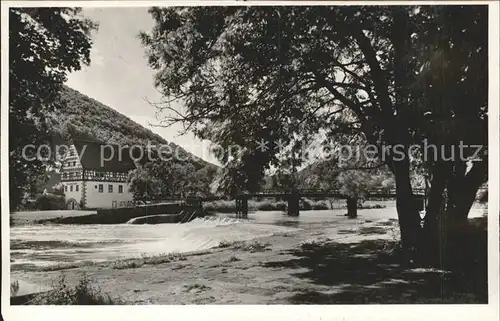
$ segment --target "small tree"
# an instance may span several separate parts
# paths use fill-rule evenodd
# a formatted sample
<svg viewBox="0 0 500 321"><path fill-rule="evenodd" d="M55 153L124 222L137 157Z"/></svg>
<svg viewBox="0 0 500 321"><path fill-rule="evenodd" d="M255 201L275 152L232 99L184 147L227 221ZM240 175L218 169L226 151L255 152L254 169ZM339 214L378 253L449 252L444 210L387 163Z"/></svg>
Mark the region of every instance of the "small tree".
<svg viewBox="0 0 500 321"><path fill-rule="evenodd" d="M161 182L157 179L146 169L142 167L140 167L130 173L129 179L130 185L129 189L133 194L134 200L139 201L151 201L155 200L159 198L161 194Z"/></svg>
<svg viewBox="0 0 500 321"><path fill-rule="evenodd" d="M56 195L60 195L64 196L65 195L64 190L64 185L62 183L58 183L53 186L52 187L52 193Z"/></svg>
<svg viewBox="0 0 500 321"><path fill-rule="evenodd" d="M347 207L348 211L347 215L349 218L353 218L357 217L357 208L360 202L366 199L366 198L370 192L381 190L389 190L394 188L394 180L388 170L379 171L379 173L374 170L353 170L349 171L344 171L339 174L337 180L340 187L340 191L347 196Z"/></svg>
<svg viewBox="0 0 500 321"><path fill-rule="evenodd" d="M134 194L136 200L148 201L165 199L177 195L185 196L190 195L205 195L210 193L210 185L214 174L214 170L203 168L197 170L193 164L187 163L180 163L172 161L159 161L147 163L133 171L129 178L131 185L130 189Z"/></svg>
<svg viewBox="0 0 500 321"><path fill-rule="evenodd" d="M9 174L10 202L11 210L15 209L21 202L23 195L31 190L37 183L39 177L44 175L46 163L40 160L28 161L23 157L23 147L29 144L44 144L49 142L50 130L46 123L47 114L53 111L54 104L66 78L66 73L81 69L82 65L90 64L91 31L97 28L96 24L80 15L81 8L39 8L17 7L9 9L9 145L10 170Z"/></svg>

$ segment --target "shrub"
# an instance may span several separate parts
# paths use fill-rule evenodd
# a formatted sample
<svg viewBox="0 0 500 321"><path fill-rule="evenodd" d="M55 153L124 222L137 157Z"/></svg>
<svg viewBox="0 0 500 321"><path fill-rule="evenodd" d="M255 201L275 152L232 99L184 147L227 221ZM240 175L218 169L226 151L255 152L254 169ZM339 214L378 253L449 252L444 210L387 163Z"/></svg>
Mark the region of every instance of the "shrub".
<svg viewBox="0 0 500 321"><path fill-rule="evenodd" d="M269 243L260 243L259 241L255 240L253 242L247 243L243 243L239 246L236 247L237 249L245 251L248 251L252 253L259 252L263 252L269 250Z"/></svg>
<svg viewBox="0 0 500 321"><path fill-rule="evenodd" d="M123 304L122 300L114 300L107 294L102 293L101 290L94 286L91 281L87 276L84 276L75 287L69 287L66 282L64 275L60 279L58 284L55 289L44 294L39 295L29 302L29 304L44 305L104 305Z"/></svg>
<svg viewBox="0 0 500 321"><path fill-rule="evenodd" d="M476 197L476 201L478 201L480 203L487 203L488 201L488 189L483 189L485 190L479 190Z"/></svg>
<svg viewBox="0 0 500 321"><path fill-rule="evenodd" d="M249 211L286 211L288 204L286 201L277 201L273 199L266 199L262 200L248 200L248 207ZM204 210L208 212L233 213L236 211L236 206L235 201L219 200L217 201L207 202L203 204ZM299 209L302 210L323 210L330 209L326 201L314 201L306 199L302 199Z"/></svg>
<svg viewBox="0 0 500 321"><path fill-rule="evenodd" d="M379 209L387 207L385 205L377 204L363 204L357 208L362 209Z"/></svg>
<svg viewBox="0 0 500 321"><path fill-rule="evenodd" d="M65 197L60 195L50 194L46 193L48 194L43 194L38 196L35 203L35 207L40 210L58 210L65 209Z"/></svg>
<svg viewBox="0 0 500 321"><path fill-rule="evenodd" d="M301 210L325 210L329 209L328 203L326 201L322 200L316 201L305 198L303 198L301 204L302 205L298 208Z"/></svg>
<svg viewBox="0 0 500 321"><path fill-rule="evenodd" d="M219 243L218 248L227 248L231 247L238 250L243 251L247 251L252 253L257 252L261 252L269 250L270 243L262 243L257 240L251 241L252 242L236 241L228 241L224 240Z"/></svg>
<svg viewBox="0 0 500 321"><path fill-rule="evenodd" d="M186 261L186 256L181 253L172 252L172 253L154 255L152 256L148 256L144 254L139 258L124 259L115 261L111 264L113 269L120 269L139 268L145 265L154 265L172 262L179 261Z"/></svg>
<svg viewBox="0 0 500 321"><path fill-rule="evenodd" d="M236 208L235 201L220 200L216 200L218 201L206 202L203 205L204 210L208 212L232 213L234 213Z"/></svg>
<svg viewBox="0 0 500 321"><path fill-rule="evenodd" d="M220 248L225 248L241 245L244 243L241 241L231 241L224 240L220 241L217 247Z"/></svg>
<svg viewBox="0 0 500 321"><path fill-rule="evenodd" d="M227 261L228 262L234 262L242 260L240 259L235 256L231 256Z"/></svg>
<svg viewBox="0 0 500 321"><path fill-rule="evenodd" d="M211 287L205 285L200 283L194 283L196 284L184 285L184 291L187 292L192 292L190 291L201 292L211 290Z"/></svg>
<svg viewBox="0 0 500 321"><path fill-rule="evenodd" d="M15 281L11 283L10 288L10 295L11 297L16 296L19 291L19 282L17 281Z"/></svg>
<svg viewBox="0 0 500 321"><path fill-rule="evenodd" d="M287 206L287 203L283 201L263 200L264 201L256 202L249 202L249 208L251 203L256 210L265 211L285 211Z"/></svg>

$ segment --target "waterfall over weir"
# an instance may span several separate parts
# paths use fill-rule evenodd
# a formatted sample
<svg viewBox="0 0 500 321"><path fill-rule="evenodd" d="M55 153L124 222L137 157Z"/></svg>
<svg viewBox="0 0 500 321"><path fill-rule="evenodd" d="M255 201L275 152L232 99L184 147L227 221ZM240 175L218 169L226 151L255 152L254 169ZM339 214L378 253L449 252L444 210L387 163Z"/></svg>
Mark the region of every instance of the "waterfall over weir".
<svg viewBox="0 0 500 321"><path fill-rule="evenodd" d="M133 218L126 222L126 224L152 224L175 223L186 223L194 219L197 214L195 210L183 210L178 214L164 214L152 215L137 217Z"/></svg>

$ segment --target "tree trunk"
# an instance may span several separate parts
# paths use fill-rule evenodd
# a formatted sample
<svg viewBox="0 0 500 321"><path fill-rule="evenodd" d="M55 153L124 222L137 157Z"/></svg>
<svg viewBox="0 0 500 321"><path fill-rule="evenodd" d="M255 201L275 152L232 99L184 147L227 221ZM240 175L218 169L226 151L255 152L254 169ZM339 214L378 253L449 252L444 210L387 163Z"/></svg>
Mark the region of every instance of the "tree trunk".
<svg viewBox="0 0 500 321"><path fill-rule="evenodd" d="M328 200L330 205L330 209L334 210L333 209L333 201L330 197Z"/></svg>
<svg viewBox="0 0 500 321"><path fill-rule="evenodd" d="M400 161L393 161L393 167L396 180L396 205L400 227L402 248L413 253L417 247L417 241L420 228L420 222L421 218L415 205L415 198L413 194L411 185L408 159L407 157Z"/></svg>
<svg viewBox="0 0 500 321"><path fill-rule="evenodd" d="M463 172L457 172L448 184L448 190L450 191L447 209L447 216L450 221L454 223L460 223L466 221L469 212L475 200L476 195L479 188L484 182L487 175L488 163L486 159L480 162L474 162L472 168L467 173Z"/></svg>
<svg viewBox="0 0 500 321"><path fill-rule="evenodd" d="M418 211L412 189L410 177L410 167L408 151L412 141L409 132L404 113L398 113L395 117L391 109L387 108L384 115L386 119L387 125L383 126L388 139L387 143L392 146L398 145L403 146L405 151L402 159L392 159L392 169L394 173L396 182L396 204L401 233L401 244L406 254L413 256L417 247L418 235L420 232L420 223L421 219ZM409 86L410 80L408 76L408 66L410 55L408 54L410 46L410 20L407 10L400 8L392 12L394 21L392 28L391 36L394 47L394 85L395 97L394 108L399 111L407 110L409 99Z"/></svg>
<svg viewBox="0 0 500 321"><path fill-rule="evenodd" d="M357 216L357 202L358 202L357 198L353 197L348 197L347 200L347 208L348 212L347 214L348 218L356 218Z"/></svg>
<svg viewBox="0 0 500 321"><path fill-rule="evenodd" d="M420 235L419 246L419 254L420 260L428 264L434 265L438 264L445 241L442 236L445 236L443 222L446 222L443 219L445 207L445 200L443 195L445 190L447 179L449 175L448 166L449 165L441 163L435 165L432 170L431 186L428 198L428 203L424 220L424 225Z"/></svg>

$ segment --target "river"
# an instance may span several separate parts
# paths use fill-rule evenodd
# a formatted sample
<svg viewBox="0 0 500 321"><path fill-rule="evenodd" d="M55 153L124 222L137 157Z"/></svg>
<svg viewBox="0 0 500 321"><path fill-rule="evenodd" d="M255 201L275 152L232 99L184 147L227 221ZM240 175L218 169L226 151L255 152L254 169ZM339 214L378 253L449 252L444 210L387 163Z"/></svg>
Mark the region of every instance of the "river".
<svg viewBox="0 0 500 321"><path fill-rule="evenodd" d="M325 210L321 211L302 211L299 217L289 217L283 212L260 211L249 214L248 219L237 219L232 215L222 214L196 219L188 223L179 224L137 225L128 224L106 225L25 225L10 227L11 246L11 268L22 270L31 266L41 267L90 261L98 262L175 252L185 252L203 250L217 246L222 241L244 241L303 228L310 228L317 224L331 223L348 219L344 216L345 210ZM398 218L394 207L379 209L359 210L359 221ZM473 208L470 217L479 216L486 210Z"/></svg>

